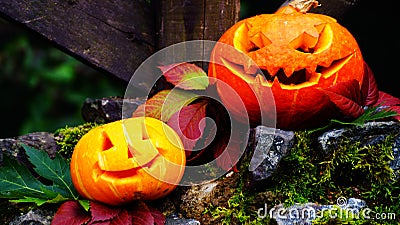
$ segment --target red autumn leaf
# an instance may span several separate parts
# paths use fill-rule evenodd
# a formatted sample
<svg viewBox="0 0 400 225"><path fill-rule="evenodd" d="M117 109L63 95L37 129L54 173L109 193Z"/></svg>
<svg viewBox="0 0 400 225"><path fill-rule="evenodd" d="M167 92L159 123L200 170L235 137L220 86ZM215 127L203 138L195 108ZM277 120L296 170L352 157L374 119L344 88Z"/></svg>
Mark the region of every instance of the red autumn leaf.
<svg viewBox="0 0 400 225"><path fill-rule="evenodd" d="M383 106L393 106L400 105L400 99L384 92L380 91L379 92L379 97L375 105L376 106L380 105Z"/></svg>
<svg viewBox="0 0 400 225"><path fill-rule="evenodd" d="M242 137L240 132L233 132L231 137L226 138L223 143L221 142L222 145L217 150L214 155L217 156L216 162L219 167L227 171L232 170L236 165L242 154L242 152L241 147L242 149L244 142L242 141L243 135Z"/></svg>
<svg viewBox="0 0 400 225"><path fill-rule="evenodd" d="M377 101L379 96L379 92L375 78L372 71L368 65L364 62L364 74L363 81L361 89L364 105L363 103L364 106L369 106L374 105Z"/></svg>
<svg viewBox="0 0 400 225"><path fill-rule="evenodd" d="M159 92L149 99L143 104L138 107L133 113L132 117L136 117L145 116L152 117L163 121L164 122L168 121L174 113L176 113L181 108L193 102L197 98L196 94L176 89L171 90L164 90Z"/></svg>
<svg viewBox="0 0 400 225"><path fill-rule="evenodd" d="M400 120L400 106L392 106L389 108L393 111L397 112L397 115L393 117L394 119L399 120Z"/></svg>
<svg viewBox="0 0 400 225"><path fill-rule="evenodd" d="M107 206L99 203L94 202L90 202L90 210L92 218L92 221L96 222L100 221L104 221L111 220L118 216L118 215L122 209L114 207Z"/></svg>
<svg viewBox="0 0 400 225"><path fill-rule="evenodd" d="M355 118L359 117L364 111L361 105L361 96L359 84L356 80L351 80L353 81L342 82L327 89L322 91L330 98L331 102L335 104L344 116Z"/></svg>
<svg viewBox="0 0 400 225"><path fill-rule="evenodd" d="M152 216L153 216L154 222L155 225L164 225L166 220L164 214L152 207L148 206L148 208Z"/></svg>
<svg viewBox="0 0 400 225"><path fill-rule="evenodd" d="M110 225L132 225L132 217L128 210L124 209L120 211L117 216L113 218L110 222Z"/></svg>
<svg viewBox="0 0 400 225"><path fill-rule="evenodd" d="M127 225L155 225L161 225L165 223L165 218L163 214L154 208L147 207L144 202L138 202L132 207L117 207L109 206L94 202L90 202L90 211L88 212L80 205L78 201L67 201L60 206L55 215L51 224L54 225L81 225L85 224L92 225L94 224L99 225L118 225L122 224Z"/></svg>
<svg viewBox="0 0 400 225"><path fill-rule="evenodd" d="M209 83L207 74L205 73L203 69L199 67L194 64L184 62L184 63L173 64L165 66L159 66L158 68L162 71L164 76L167 80L169 82L173 84L177 87L181 88L185 90L204 90L208 87Z"/></svg>
<svg viewBox="0 0 400 225"><path fill-rule="evenodd" d="M362 105L361 93L359 85L359 82L356 80L349 80L351 81L342 82L331 87L327 88L328 91L333 92L344 97L353 101L357 104L360 105Z"/></svg>
<svg viewBox="0 0 400 225"><path fill-rule="evenodd" d="M89 223L87 224L90 225L109 225L113 222L110 220L106 220L108 221L92 221Z"/></svg>
<svg viewBox="0 0 400 225"><path fill-rule="evenodd" d="M181 139L183 144L186 151L186 156L189 156L194 147L196 143L202 136L205 126L205 122L201 122L206 116L206 108L207 104L206 100L201 102L197 103L183 107L182 109L174 114L167 123L170 126L175 130Z"/></svg>
<svg viewBox="0 0 400 225"><path fill-rule="evenodd" d="M212 99L208 102L207 112L207 116L213 119L213 123L211 129L215 128L218 130L209 132L212 135L205 135L204 140L208 146L201 152L198 154L208 155L208 153L212 154L216 160L217 166L226 171L232 170L236 165L242 154L242 149L247 142L245 139L248 137L248 127L244 125L233 119L229 113L226 109L223 104L216 100ZM213 140L209 140L209 138L213 138Z"/></svg>
<svg viewBox="0 0 400 225"><path fill-rule="evenodd" d="M384 106L388 107L388 110L391 110L397 112L397 116L394 116L395 119L400 120L400 99L384 92L380 91L379 92L379 97L375 105L376 106Z"/></svg>
<svg viewBox="0 0 400 225"><path fill-rule="evenodd" d="M197 150L196 154L192 154L195 152L190 152L192 153L186 160L188 163L193 162L199 159L200 159L205 156L203 154L207 152L211 153L213 156L216 149L216 148L213 147L212 143L218 140L219 141L223 139L224 138L218 138L217 140L216 136L218 129L215 121L207 120L205 126L204 131L201 138L200 138L196 144L199 149L202 149L198 151Z"/></svg>
<svg viewBox="0 0 400 225"><path fill-rule="evenodd" d="M138 202L134 207L131 212L132 218L132 224L135 225L154 225L155 222L152 214L147 206L144 202Z"/></svg>
<svg viewBox="0 0 400 225"><path fill-rule="evenodd" d="M86 224L91 218L91 217L87 211L85 211L78 201L67 201L61 205L58 209L51 223L53 225L79 225Z"/></svg>

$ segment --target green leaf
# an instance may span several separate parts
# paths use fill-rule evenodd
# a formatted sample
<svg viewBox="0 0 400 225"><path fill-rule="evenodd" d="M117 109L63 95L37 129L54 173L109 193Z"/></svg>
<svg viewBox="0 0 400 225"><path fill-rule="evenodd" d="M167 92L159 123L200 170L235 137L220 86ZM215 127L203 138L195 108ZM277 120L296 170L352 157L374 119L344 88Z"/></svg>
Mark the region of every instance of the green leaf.
<svg viewBox="0 0 400 225"><path fill-rule="evenodd" d="M355 120L352 123L352 124L361 126L362 125L366 122L368 121L372 121L387 118L392 117L397 115L397 112L389 109L382 109L381 106L377 106L375 107L371 107L365 110L363 114Z"/></svg>
<svg viewBox="0 0 400 225"><path fill-rule="evenodd" d="M10 202L26 202L35 203L39 206L43 205L45 203L58 203L63 202L70 199L64 197L59 194L54 198L52 199L47 199L32 197L26 197L14 200L10 200Z"/></svg>
<svg viewBox="0 0 400 225"><path fill-rule="evenodd" d="M15 202L19 203L23 202L32 203L36 203L37 206L40 206L44 204L45 203L47 203L47 200L46 199L31 197L25 197L20 199L14 200L10 200L10 202Z"/></svg>
<svg viewBox="0 0 400 225"><path fill-rule="evenodd" d="M31 163L35 166L34 169L39 175L53 182L52 189L56 192L67 198L77 199L78 195L74 189L70 174L70 169L69 165L63 157L58 154L57 153L54 159L50 158L45 151L41 151L25 145L23 147L27 154Z"/></svg>
<svg viewBox="0 0 400 225"><path fill-rule="evenodd" d="M8 157L4 157L3 165L0 168L0 198L23 198L24 196L37 197L41 197L45 194L42 188L43 184L33 177L28 168L20 164L14 160L9 159Z"/></svg>
<svg viewBox="0 0 400 225"><path fill-rule="evenodd" d="M84 211L89 211L90 205L90 201L86 199L82 200L83 199L79 200L78 199L79 204L86 210Z"/></svg>
<svg viewBox="0 0 400 225"><path fill-rule="evenodd" d="M45 203L55 203L62 202L69 199L77 199L78 195L73 186L69 171L69 166L65 159L58 154L56 156L54 160L50 159L46 152L34 149L34 148L23 145L25 151L34 167L35 172L52 183L51 185L46 185L32 175L31 171L24 165L19 164L17 161L7 157L4 158L3 164L0 168L0 198L8 198L15 202L32 202L41 205Z"/></svg>

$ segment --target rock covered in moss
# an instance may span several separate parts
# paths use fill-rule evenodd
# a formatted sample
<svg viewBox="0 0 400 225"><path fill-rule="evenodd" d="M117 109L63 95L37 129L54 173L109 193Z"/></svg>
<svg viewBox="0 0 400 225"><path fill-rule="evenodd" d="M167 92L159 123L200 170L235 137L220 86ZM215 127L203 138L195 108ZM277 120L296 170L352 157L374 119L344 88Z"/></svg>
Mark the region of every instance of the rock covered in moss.
<svg viewBox="0 0 400 225"><path fill-rule="evenodd" d="M400 122L391 121L387 122L368 122L361 126L353 126L335 129L326 132L319 136L318 139L322 149L323 150L328 152L330 147L339 145L343 139L347 139L353 142L360 142L361 146L374 145L378 144L385 140L389 135L393 135L398 136L400 133Z"/></svg>
<svg viewBox="0 0 400 225"><path fill-rule="evenodd" d="M391 139L392 144L390 148L391 154L393 158L389 163L390 166L399 177L400 170L400 122L391 121L387 122L368 122L361 126L355 126L336 129L331 130L324 133L318 137L318 141L320 148L328 156L334 149L338 149L343 146L343 142L353 143L357 143L361 149L363 147L374 146L378 146L383 144L386 140ZM381 153L384 154L383 148Z"/></svg>
<svg viewBox="0 0 400 225"><path fill-rule="evenodd" d="M210 206L221 207L228 207L228 201L234 194L239 182L240 174L231 172L225 176L216 180L212 181L202 184L191 186L185 190L181 196L181 200L179 208L183 215L188 218L193 218L199 221L202 225L213 224L218 224L220 218L214 218L209 214L204 214Z"/></svg>

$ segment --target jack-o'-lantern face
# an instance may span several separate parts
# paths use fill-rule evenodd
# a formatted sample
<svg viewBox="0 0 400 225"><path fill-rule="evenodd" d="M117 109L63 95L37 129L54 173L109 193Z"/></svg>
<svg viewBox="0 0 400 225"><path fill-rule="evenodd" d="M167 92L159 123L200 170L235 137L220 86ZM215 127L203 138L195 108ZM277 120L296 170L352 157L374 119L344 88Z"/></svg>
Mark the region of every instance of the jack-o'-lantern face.
<svg viewBox="0 0 400 225"><path fill-rule="evenodd" d="M211 63L208 75L228 84L239 93L248 111L251 122L258 123L260 119L260 110L269 110L264 106L260 106L260 100L267 91L261 89L270 89L275 99L277 118L277 127L289 129L306 127L310 120L317 121L326 117L335 111L333 105L320 89L322 89L354 79L358 81L361 87L364 70L364 64L360 49L352 35L334 19L325 15L299 12L287 6L273 14L265 14L256 16L240 21L225 32L218 42L233 46L237 51L236 53L223 51L227 49L217 45L213 51L211 61L219 63ZM229 97L223 87L219 86L217 81L217 88L222 100L228 107L236 105L229 102ZM251 63L255 63L261 70L254 69ZM236 115L240 118L243 115Z"/></svg>
<svg viewBox="0 0 400 225"><path fill-rule="evenodd" d="M162 197L170 193L176 186L182 178L186 161L183 146L178 136L172 128L157 119L152 118L138 117L110 123L94 128L82 137L75 147L71 161L71 175L74 185L79 193L86 198L112 205L118 205L137 200L150 200Z"/></svg>

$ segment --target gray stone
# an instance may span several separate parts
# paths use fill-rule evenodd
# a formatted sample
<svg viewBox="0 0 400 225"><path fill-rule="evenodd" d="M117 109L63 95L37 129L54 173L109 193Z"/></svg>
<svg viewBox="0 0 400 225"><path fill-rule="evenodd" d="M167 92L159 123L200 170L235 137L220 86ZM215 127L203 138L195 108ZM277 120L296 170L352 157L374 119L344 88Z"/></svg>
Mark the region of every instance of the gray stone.
<svg viewBox="0 0 400 225"><path fill-rule="evenodd" d="M59 148L56 142L52 133L42 132L38 132L32 133L26 135L10 138L0 139L0 165L1 165L4 154L18 160L19 162L23 163L27 163L27 157L21 145L22 144L38 149L46 151L51 158L54 158L56 153Z"/></svg>
<svg viewBox="0 0 400 225"><path fill-rule="evenodd" d="M129 118L139 105L143 104L147 98L144 97L128 99L124 99L119 97L106 97L108 98L95 99L87 98L84 103L82 107L82 116L85 121L88 122L106 123L111 122L125 118Z"/></svg>
<svg viewBox="0 0 400 225"><path fill-rule="evenodd" d="M27 213L23 215L17 217L8 224L10 225L50 225L53 218L55 212L50 210L38 209L35 209L31 210Z"/></svg>
<svg viewBox="0 0 400 225"><path fill-rule="evenodd" d="M189 219L183 218L177 214L175 213L170 215L166 218L166 220L165 225L200 225L200 222L194 219Z"/></svg>
<svg viewBox="0 0 400 225"><path fill-rule="evenodd" d="M252 187L256 188L264 183L277 169L282 158L286 156L289 152L293 145L295 137L294 132L290 131L285 131L277 129L267 127L263 126L258 126L251 132L247 153L252 154L249 167L248 178L246 184L248 187Z"/></svg>

